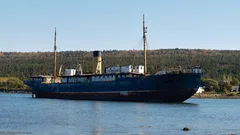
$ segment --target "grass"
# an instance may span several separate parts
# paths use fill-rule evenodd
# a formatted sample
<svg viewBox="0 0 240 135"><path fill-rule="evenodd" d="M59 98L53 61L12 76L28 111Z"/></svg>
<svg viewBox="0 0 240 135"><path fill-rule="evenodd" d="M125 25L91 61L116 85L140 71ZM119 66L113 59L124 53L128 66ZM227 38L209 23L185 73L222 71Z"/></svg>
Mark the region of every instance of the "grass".
<svg viewBox="0 0 240 135"><path fill-rule="evenodd" d="M230 92L225 95L227 96L236 96L240 93L238 92Z"/></svg>

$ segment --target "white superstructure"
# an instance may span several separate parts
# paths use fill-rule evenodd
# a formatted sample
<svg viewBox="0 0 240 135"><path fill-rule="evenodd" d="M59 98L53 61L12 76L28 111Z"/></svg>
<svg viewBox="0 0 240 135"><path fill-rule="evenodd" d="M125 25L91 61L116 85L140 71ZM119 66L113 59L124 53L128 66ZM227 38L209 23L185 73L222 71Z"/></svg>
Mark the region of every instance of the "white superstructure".
<svg viewBox="0 0 240 135"><path fill-rule="evenodd" d="M166 70L165 69L158 72L156 74L164 75L165 74L173 74L174 72L174 74L189 73L197 73L195 74L200 73L202 73L203 72L201 68L200 67L190 68L184 68L178 67L180 68L173 68Z"/></svg>
<svg viewBox="0 0 240 135"><path fill-rule="evenodd" d="M132 65L128 65L126 66L118 66L106 67L105 72L106 74L121 73L134 73L143 74L144 72L144 66L140 65L133 67Z"/></svg>
<svg viewBox="0 0 240 135"><path fill-rule="evenodd" d="M76 69L65 69L65 74L63 75L67 76L71 76L76 75Z"/></svg>

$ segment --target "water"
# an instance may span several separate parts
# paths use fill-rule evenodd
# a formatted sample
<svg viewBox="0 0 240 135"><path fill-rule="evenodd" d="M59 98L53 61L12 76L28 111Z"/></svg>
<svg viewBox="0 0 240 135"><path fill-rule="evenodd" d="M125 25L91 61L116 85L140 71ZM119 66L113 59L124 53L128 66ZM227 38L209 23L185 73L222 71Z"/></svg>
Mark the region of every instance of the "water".
<svg viewBox="0 0 240 135"><path fill-rule="evenodd" d="M240 134L240 100L236 99L190 99L181 104L153 103L120 102L92 101L63 100L53 99L34 99L28 94L8 94L0 93L0 135L192 135L196 134L205 135L215 135ZM190 128L190 131L185 132L181 129L185 127Z"/></svg>

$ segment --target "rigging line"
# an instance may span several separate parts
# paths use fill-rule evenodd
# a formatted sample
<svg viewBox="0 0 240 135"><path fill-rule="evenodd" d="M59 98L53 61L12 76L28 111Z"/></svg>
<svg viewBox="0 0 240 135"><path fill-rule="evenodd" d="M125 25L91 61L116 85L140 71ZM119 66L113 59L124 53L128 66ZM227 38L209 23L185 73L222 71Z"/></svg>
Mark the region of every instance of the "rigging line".
<svg viewBox="0 0 240 135"><path fill-rule="evenodd" d="M138 50L138 46L142 45L140 46L142 46L143 38L142 36L141 38L135 46L133 50ZM133 55L132 58L132 62L130 63L135 64L137 63L135 63L136 57L136 55ZM134 54L137 53L136 51ZM139 50L141 50L140 48Z"/></svg>
<svg viewBox="0 0 240 135"><path fill-rule="evenodd" d="M152 60L150 55L149 54L150 49L149 51L149 45L147 41L147 38L146 40L146 47L148 51L147 50L147 55L148 65L153 65L152 64ZM150 69L147 70L151 71L151 69ZM149 66L147 67L149 68ZM150 67L151 67L152 66L150 66Z"/></svg>
<svg viewBox="0 0 240 135"><path fill-rule="evenodd" d="M133 49L133 50L137 50L138 46L140 46L142 43L142 36L141 38L138 42Z"/></svg>
<svg viewBox="0 0 240 135"><path fill-rule="evenodd" d="M58 53L59 52L63 51L59 45L57 49L58 49Z"/></svg>

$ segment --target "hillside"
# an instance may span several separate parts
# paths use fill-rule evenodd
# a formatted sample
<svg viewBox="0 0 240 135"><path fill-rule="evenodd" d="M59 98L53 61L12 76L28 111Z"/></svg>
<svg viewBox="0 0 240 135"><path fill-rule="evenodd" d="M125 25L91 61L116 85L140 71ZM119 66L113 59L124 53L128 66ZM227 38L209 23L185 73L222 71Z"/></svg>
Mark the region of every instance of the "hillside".
<svg viewBox="0 0 240 135"><path fill-rule="evenodd" d="M150 50L147 52L148 66L148 71L151 73L155 73L160 70L172 67L176 67L181 66L183 67L200 66L204 69L204 77L211 78L219 80L225 75L230 75L239 79L240 79L240 51L234 50L213 50L191 49L161 49L159 50ZM0 52L0 76L5 76L17 77L23 80L27 78L32 75L45 74L52 74L53 70L53 54L50 52ZM130 50L124 51L112 50L102 51L103 59L103 66L126 65L138 65L143 63L143 52L139 50ZM91 72L92 66L92 52L84 51L66 51L62 52L58 52L57 56L58 66L63 65L63 69L66 68L76 68L76 63L81 63L83 67L84 72Z"/></svg>

